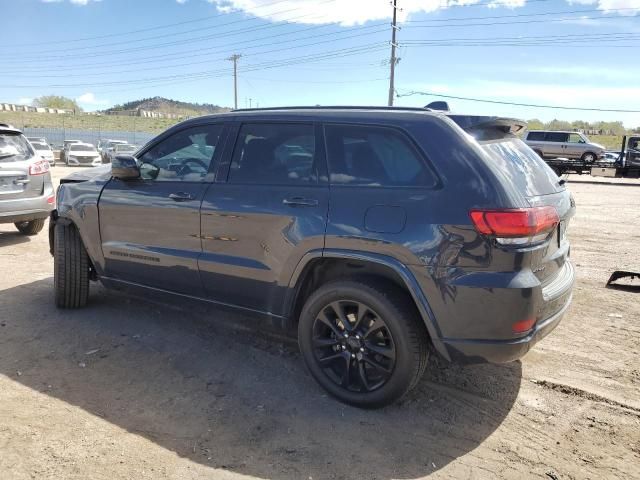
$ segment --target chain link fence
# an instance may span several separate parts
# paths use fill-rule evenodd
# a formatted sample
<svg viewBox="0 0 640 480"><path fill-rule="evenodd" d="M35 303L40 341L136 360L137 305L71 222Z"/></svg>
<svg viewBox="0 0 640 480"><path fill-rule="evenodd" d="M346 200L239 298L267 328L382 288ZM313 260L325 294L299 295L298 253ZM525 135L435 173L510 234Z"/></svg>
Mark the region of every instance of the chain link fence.
<svg viewBox="0 0 640 480"><path fill-rule="evenodd" d="M123 140L134 145L142 146L158 134L179 121L175 119L146 118L131 116L91 115L87 114L75 115L62 115L42 113L20 112L0 112L0 122L10 124L22 130L26 137L43 137L55 148L60 147L65 140L78 140L96 145L102 140Z"/></svg>

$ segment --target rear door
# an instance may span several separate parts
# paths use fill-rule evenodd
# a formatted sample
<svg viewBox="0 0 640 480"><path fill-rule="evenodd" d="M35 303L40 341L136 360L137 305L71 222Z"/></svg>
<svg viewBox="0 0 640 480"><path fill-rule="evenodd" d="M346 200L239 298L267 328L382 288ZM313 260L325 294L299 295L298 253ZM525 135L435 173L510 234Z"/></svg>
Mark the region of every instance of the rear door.
<svg viewBox="0 0 640 480"><path fill-rule="evenodd" d="M222 144L225 130L222 123L189 127L180 130L144 151L139 157L141 178L127 181L112 179L105 187L99 200L100 226L106 276L181 293L199 296L203 293L196 261L202 250L200 235L200 207L205 190L212 180L209 170L214 167L219 153L218 146Z"/></svg>
<svg viewBox="0 0 640 480"><path fill-rule="evenodd" d="M386 126L368 125L326 124L324 129L326 140L331 190L329 223L327 227L326 248L365 251L397 257L409 253L410 245L405 245L406 239L425 238L425 208L429 208L434 195L437 178L421 152L416 148L411 139L403 130ZM415 260L413 255L401 259L406 263L411 263ZM398 244L409 248L398 248Z"/></svg>
<svg viewBox="0 0 640 480"><path fill-rule="evenodd" d="M198 262L206 296L215 301L278 315L283 314L284 298L292 273L305 253L315 250L321 252L324 245L324 236L328 212L328 189L323 145L318 139L319 127L311 123L252 122L236 126L235 142L229 142L229 154L224 156L231 161L220 172L219 181L208 188L202 206L202 229L203 253Z"/></svg>

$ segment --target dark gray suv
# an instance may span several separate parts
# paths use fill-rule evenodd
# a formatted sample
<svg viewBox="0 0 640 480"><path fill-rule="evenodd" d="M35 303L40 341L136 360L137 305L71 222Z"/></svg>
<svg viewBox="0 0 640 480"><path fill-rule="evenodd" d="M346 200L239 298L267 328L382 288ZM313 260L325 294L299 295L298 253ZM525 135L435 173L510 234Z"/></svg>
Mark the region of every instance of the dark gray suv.
<svg viewBox="0 0 640 480"><path fill-rule="evenodd" d="M297 329L301 353L312 375L327 391L344 402L366 407L383 406L401 397L417 383L432 351L449 360L472 362L506 362L518 359L557 325L570 303L574 278L565 231L576 208L570 194L549 167L514 134L525 126L518 121L489 117L456 116L422 109L333 107L246 110L188 120L167 130L132 156L116 156L111 165L62 180L50 225L50 240L55 266L55 297L58 307L75 308L87 304L90 280L98 280L108 287L134 289L199 300L267 316L285 328Z"/></svg>

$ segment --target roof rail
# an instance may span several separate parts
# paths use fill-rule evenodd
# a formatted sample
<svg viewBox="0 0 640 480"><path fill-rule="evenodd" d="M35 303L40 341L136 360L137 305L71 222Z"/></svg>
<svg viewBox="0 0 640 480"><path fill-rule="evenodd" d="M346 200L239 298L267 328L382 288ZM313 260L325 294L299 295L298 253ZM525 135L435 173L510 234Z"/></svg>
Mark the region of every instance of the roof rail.
<svg viewBox="0 0 640 480"><path fill-rule="evenodd" d="M323 106L317 105L315 106L297 106L275 107L251 108L243 108L230 110L233 112L265 111L280 110L334 110L338 109L343 110L380 110L403 111L419 111L423 112L427 111L431 111L431 109L423 107L418 107L374 106L359 106L349 105Z"/></svg>

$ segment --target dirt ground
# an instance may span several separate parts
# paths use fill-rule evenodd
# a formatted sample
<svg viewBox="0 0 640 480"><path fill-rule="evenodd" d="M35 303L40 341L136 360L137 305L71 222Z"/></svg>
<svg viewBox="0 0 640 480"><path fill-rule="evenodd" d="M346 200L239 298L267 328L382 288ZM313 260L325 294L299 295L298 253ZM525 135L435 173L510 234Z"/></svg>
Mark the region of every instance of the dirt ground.
<svg viewBox="0 0 640 480"><path fill-rule="evenodd" d="M305 370L295 344L280 337L254 333L257 320L200 306L188 311L168 304L114 293L92 283L89 307L79 311L60 311L53 306L52 265L46 233L29 238L18 235L12 225L0 225L0 479L238 479L383 479L445 478L640 479L640 294L603 288L612 269L640 269L640 180L634 186L580 183L590 178L568 179L579 209L569 231L578 278L573 305L560 326L521 361L506 365L451 366L435 361L416 390L400 404L372 412L347 407L326 396ZM54 168L56 179L73 170L63 166Z"/></svg>

